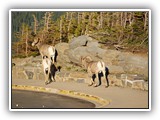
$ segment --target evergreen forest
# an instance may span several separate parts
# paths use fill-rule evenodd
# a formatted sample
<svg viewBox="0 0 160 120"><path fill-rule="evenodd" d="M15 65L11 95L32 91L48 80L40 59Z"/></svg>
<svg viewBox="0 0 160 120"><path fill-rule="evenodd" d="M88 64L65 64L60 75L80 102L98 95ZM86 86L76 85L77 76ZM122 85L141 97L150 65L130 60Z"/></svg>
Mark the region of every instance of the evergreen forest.
<svg viewBox="0 0 160 120"><path fill-rule="evenodd" d="M149 27L149 12L142 11L138 12L131 11L113 12L109 11L109 12L105 11L101 12L102 11L96 12L48 12L50 11L44 12L45 11L39 12L32 11L22 12L12 11L11 16L11 29L12 51L12 57L22 57L35 56L39 54L37 48L31 46L31 42L32 43L35 36L41 38L41 41L48 44L54 45L61 42L69 42L72 38L83 35L87 35L95 39L100 43L106 46L117 49L117 50L122 49L134 52L135 51L144 51L144 52L148 51Z"/></svg>

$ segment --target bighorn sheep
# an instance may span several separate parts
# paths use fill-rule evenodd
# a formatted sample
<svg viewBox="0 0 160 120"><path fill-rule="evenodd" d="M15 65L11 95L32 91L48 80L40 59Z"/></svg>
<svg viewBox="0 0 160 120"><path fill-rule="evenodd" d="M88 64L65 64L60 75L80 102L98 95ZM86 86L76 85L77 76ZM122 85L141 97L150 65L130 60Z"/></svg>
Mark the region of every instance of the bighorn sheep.
<svg viewBox="0 0 160 120"><path fill-rule="evenodd" d="M87 68L88 76L92 78L91 79L89 86L93 85L94 83L94 87L98 87L97 86L100 85L100 80L98 85L97 85L95 81L93 79L93 75L96 75L95 78L96 76L98 80L99 76L99 72L100 74L101 72L106 80L105 83L106 81L105 87L108 87L109 85L108 79L107 77L108 73L109 75L108 70L106 72L106 67L104 62L102 61L92 61L92 58L89 56L85 56L87 57L81 57L81 61L83 68L84 66L86 70Z"/></svg>
<svg viewBox="0 0 160 120"><path fill-rule="evenodd" d="M42 60L44 56L48 56L51 60L53 64L55 62L56 52L55 47L53 47L53 46L41 43L40 38L35 38L32 44L32 46L37 46L38 49L42 57Z"/></svg>
<svg viewBox="0 0 160 120"><path fill-rule="evenodd" d="M52 65L53 65L51 60L52 59L48 58L48 56L43 56L42 63L45 76L45 83L46 85L50 83L51 81L55 81L52 71Z"/></svg>

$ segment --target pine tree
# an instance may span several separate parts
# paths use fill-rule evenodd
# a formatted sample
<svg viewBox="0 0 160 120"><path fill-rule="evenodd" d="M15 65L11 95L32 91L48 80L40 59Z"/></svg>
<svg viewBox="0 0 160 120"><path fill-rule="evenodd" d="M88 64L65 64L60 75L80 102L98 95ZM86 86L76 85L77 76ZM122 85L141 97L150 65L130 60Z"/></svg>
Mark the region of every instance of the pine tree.
<svg viewBox="0 0 160 120"><path fill-rule="evenodd" d="M19 55L28 56L35 53L38 53L38 49L31 47L31 44L35 35L41 39L45 43L49 44L54 45L60 42L68 42L74 37L82 35L88 35L94 38L100 42L106 44L125 46L141 48L143 47L148 48L148 34L149 18L148 20L149 12L136 12L132 11L128 12L127 11L117 12L108 11L110 12L101 11L99 12L12 12L12 29L13 53Z"/></svg>

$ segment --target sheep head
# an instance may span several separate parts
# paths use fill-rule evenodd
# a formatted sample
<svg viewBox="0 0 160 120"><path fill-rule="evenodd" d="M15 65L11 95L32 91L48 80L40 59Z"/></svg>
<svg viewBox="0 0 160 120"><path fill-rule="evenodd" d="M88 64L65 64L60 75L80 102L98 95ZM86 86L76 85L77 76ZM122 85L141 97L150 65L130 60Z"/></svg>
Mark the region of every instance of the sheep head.
<svg viewBox="0 0 160 120"><path fill-rule="evenodd" d="M80 59L82 66L83 67L85 67L86 68L88 63L92 61L92 58L89 56L87 56L83 57L83 55Z"/></svg>
<svg viewBox="0 0 160 120"><path fill-rule="evenodd" d="M34 40L32 44L32 46L36 46L40 41L40 38L34 38Z"/></svg>

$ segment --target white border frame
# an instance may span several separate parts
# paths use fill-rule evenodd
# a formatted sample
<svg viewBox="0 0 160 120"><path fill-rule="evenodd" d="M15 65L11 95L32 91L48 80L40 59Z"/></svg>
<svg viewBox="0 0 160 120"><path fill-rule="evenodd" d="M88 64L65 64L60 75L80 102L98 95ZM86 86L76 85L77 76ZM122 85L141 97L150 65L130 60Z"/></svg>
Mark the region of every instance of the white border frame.
<svg viewBox="0 0 160 120"><path fill-rule="evenodd" d="M9 12L9 110L12 111L150 111L151 109L151 10L149 9L10 9ZM11 18L11 13L14 11L24 11L28 12L33 11L56 11L54 12L61 11L84 11L88 12L101 11L106 11L104 12L111 11L117 12L120 11L148 11L149 13L149 51L148 59L149 61L148 65L149 85L149 91L148 89L149 94L148 97L149 95L148 101L149 99L149 108L147 109L139 109L121 108L117 108L113 109L111 108L91 109L12 109L11 106L11 95L12 77L12 73L11 54Z"/></svg>

